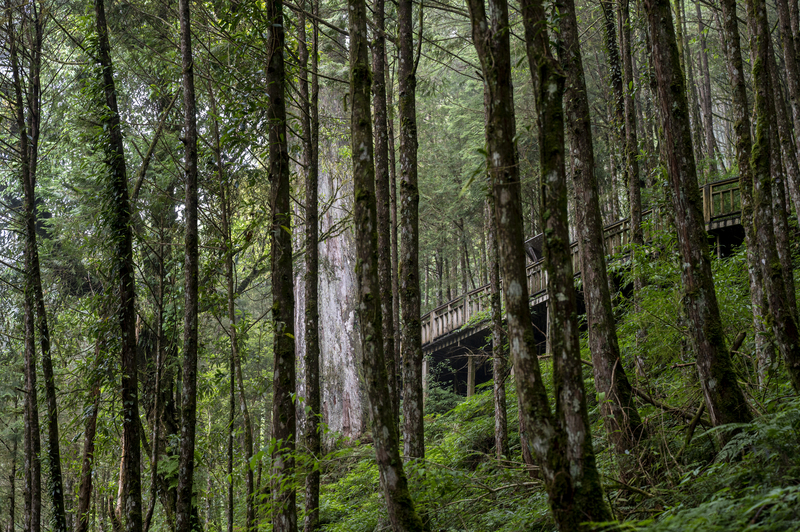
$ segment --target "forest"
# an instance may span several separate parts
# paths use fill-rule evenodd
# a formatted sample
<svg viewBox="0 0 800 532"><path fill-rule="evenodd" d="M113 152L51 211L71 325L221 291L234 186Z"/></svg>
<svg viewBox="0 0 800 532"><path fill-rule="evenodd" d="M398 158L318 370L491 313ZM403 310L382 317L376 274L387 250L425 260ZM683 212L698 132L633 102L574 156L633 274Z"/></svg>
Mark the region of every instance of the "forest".
<svg viewBox="0 0 800 532"><path fill-rule="evenodd" d="M795 278L800 259L800 5L795 0L280 0L3 0L0 45L0 532L631 531L800 531L800 319Z"/></svg>

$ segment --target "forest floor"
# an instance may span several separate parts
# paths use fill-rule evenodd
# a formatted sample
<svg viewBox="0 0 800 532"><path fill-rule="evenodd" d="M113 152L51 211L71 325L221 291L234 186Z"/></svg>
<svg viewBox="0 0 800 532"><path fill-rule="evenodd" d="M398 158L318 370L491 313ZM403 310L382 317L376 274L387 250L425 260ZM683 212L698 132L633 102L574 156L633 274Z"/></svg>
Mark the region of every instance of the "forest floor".
<svg viewBox="0 0 800 532"><path fill-rule="evenodd" d="M691 414L699 409L701 397L681 322L678 262L665 255L658 260L644 260L653 287L645 293L641 312L636 316L620 293L617 299L620 344L626 357L636 352L651 367L649 379L638 378L635 385L647 391L654 404L640 402L639 409L650 435L634 454L621 461L607 441L590 367L584 373L598 467L603 477L605 494L616 521L588 528L596 530L687 531L800 531L800 400L779 367L764 386L754 384L751 324L744 257L742 253L713 261L718 295L730 339L745 330L749 337L734 360L741 384L757 417L753 423L712 428L701 423L691 430ZM535 466L526 467L522 460L518 426L517 396L510 378L507 398L510 456L495 459L492 383L482 385L474 396L465 399L432 383L426 405L426 458L406 464L412 492L432 531L554 531L545 493ZM349 441L324 458L321 516L324 530L348 532L389 530L371 444ZM552 366L544 359L541 366L546 383L552 379ZM635 340L636 331L647 324L647 338ZM585 337L583 358L589 358Z"/></svg>

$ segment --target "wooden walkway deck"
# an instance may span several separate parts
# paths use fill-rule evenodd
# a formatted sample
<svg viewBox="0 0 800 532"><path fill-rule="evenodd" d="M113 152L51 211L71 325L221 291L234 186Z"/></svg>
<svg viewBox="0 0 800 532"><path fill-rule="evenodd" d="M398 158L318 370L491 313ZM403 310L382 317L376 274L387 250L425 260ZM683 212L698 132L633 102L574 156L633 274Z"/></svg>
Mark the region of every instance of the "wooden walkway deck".
<svg viewBox="0 0 800 532"><path fill-rule="evenodd" d="M455 344L467 337L487 328L489 323L482 311L489 308L490 287L487 283L436 308L422 316L422 348L425 353L430 353ZM707 230L709 232L740 224L740 196L738 178L732 178L708 184L702 187L704 216ZM548 297L546 289L546 274L543 267L543 259L529 262L527 269L528 286L532 307L546 302ZM612 256L620 253L630 241L630 222L627 218L605 227L605 243L607 255ZM580 268L577 242L571 243L573 270L577 277L580 273ZM525 242L530 246L537 237ZM646 211L642 216L646 216L651 211Z"/></svg>

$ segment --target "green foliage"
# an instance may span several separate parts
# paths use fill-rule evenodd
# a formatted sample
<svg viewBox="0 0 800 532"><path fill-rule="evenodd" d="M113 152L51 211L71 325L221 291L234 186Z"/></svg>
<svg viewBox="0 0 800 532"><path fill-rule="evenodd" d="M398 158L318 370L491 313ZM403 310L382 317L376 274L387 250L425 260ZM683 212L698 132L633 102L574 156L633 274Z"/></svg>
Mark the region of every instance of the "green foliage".
<svg viewBox="0 0 800 532"><path fill-rule="evenodd" d="M509 387L507 400L508 406L510 436L512 443L512 456L500 461L494 459L493 418L493 398L491 385L442 414L426 416L426 459L406 463L406 470L415 502L429 521L432 530L458 531L484 531L553 530L546 498L540 482L532 478L520 466L521 459L517 427L516 395L513 386ZM321 521L326 531L372 531L387 526L386 518L373 452L370 446L351 448L323 478Z"/></svg>
<svg viewBox="0 0 800 532"><path fill-rule="evenodd" d="M722 450L711 464L697 464L682 476L678 488L672 491L669 505L654 523L645 524L640 528L649 532L684 531L787 531L800 529L800 400L793 399L778 408L774 414L766 415L751 424L742 427L740 431Z"/></svg>

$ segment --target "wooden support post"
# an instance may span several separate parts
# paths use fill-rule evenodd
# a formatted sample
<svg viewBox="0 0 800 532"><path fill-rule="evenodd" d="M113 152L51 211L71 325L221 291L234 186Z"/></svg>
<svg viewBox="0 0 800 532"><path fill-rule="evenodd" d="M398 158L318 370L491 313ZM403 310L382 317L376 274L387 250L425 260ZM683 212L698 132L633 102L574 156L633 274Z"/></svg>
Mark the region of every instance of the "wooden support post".
<svg viewBox="0 0 800 532"><path fill-rule="evenodd" d="M707 184L702 187L703 193L703 206L704 220L706 224L709 223L712 215L712 207L711 188L710 184Z"/></svg>
<svg viewBox="0 0 800 532"><path fill-rule="evenodd" d="M475 392L475 359L471 354L467 354L467 368L468 372L467 377L467 397L473 396Z"/></svg>
<svg viewBox="0 0 800 532"><path fill-rule="evenodd" d="M423 355L422 370L422 379L423 401L423 406L427 400L428 396L428 368L429 364L427 355Z"/></svg>

